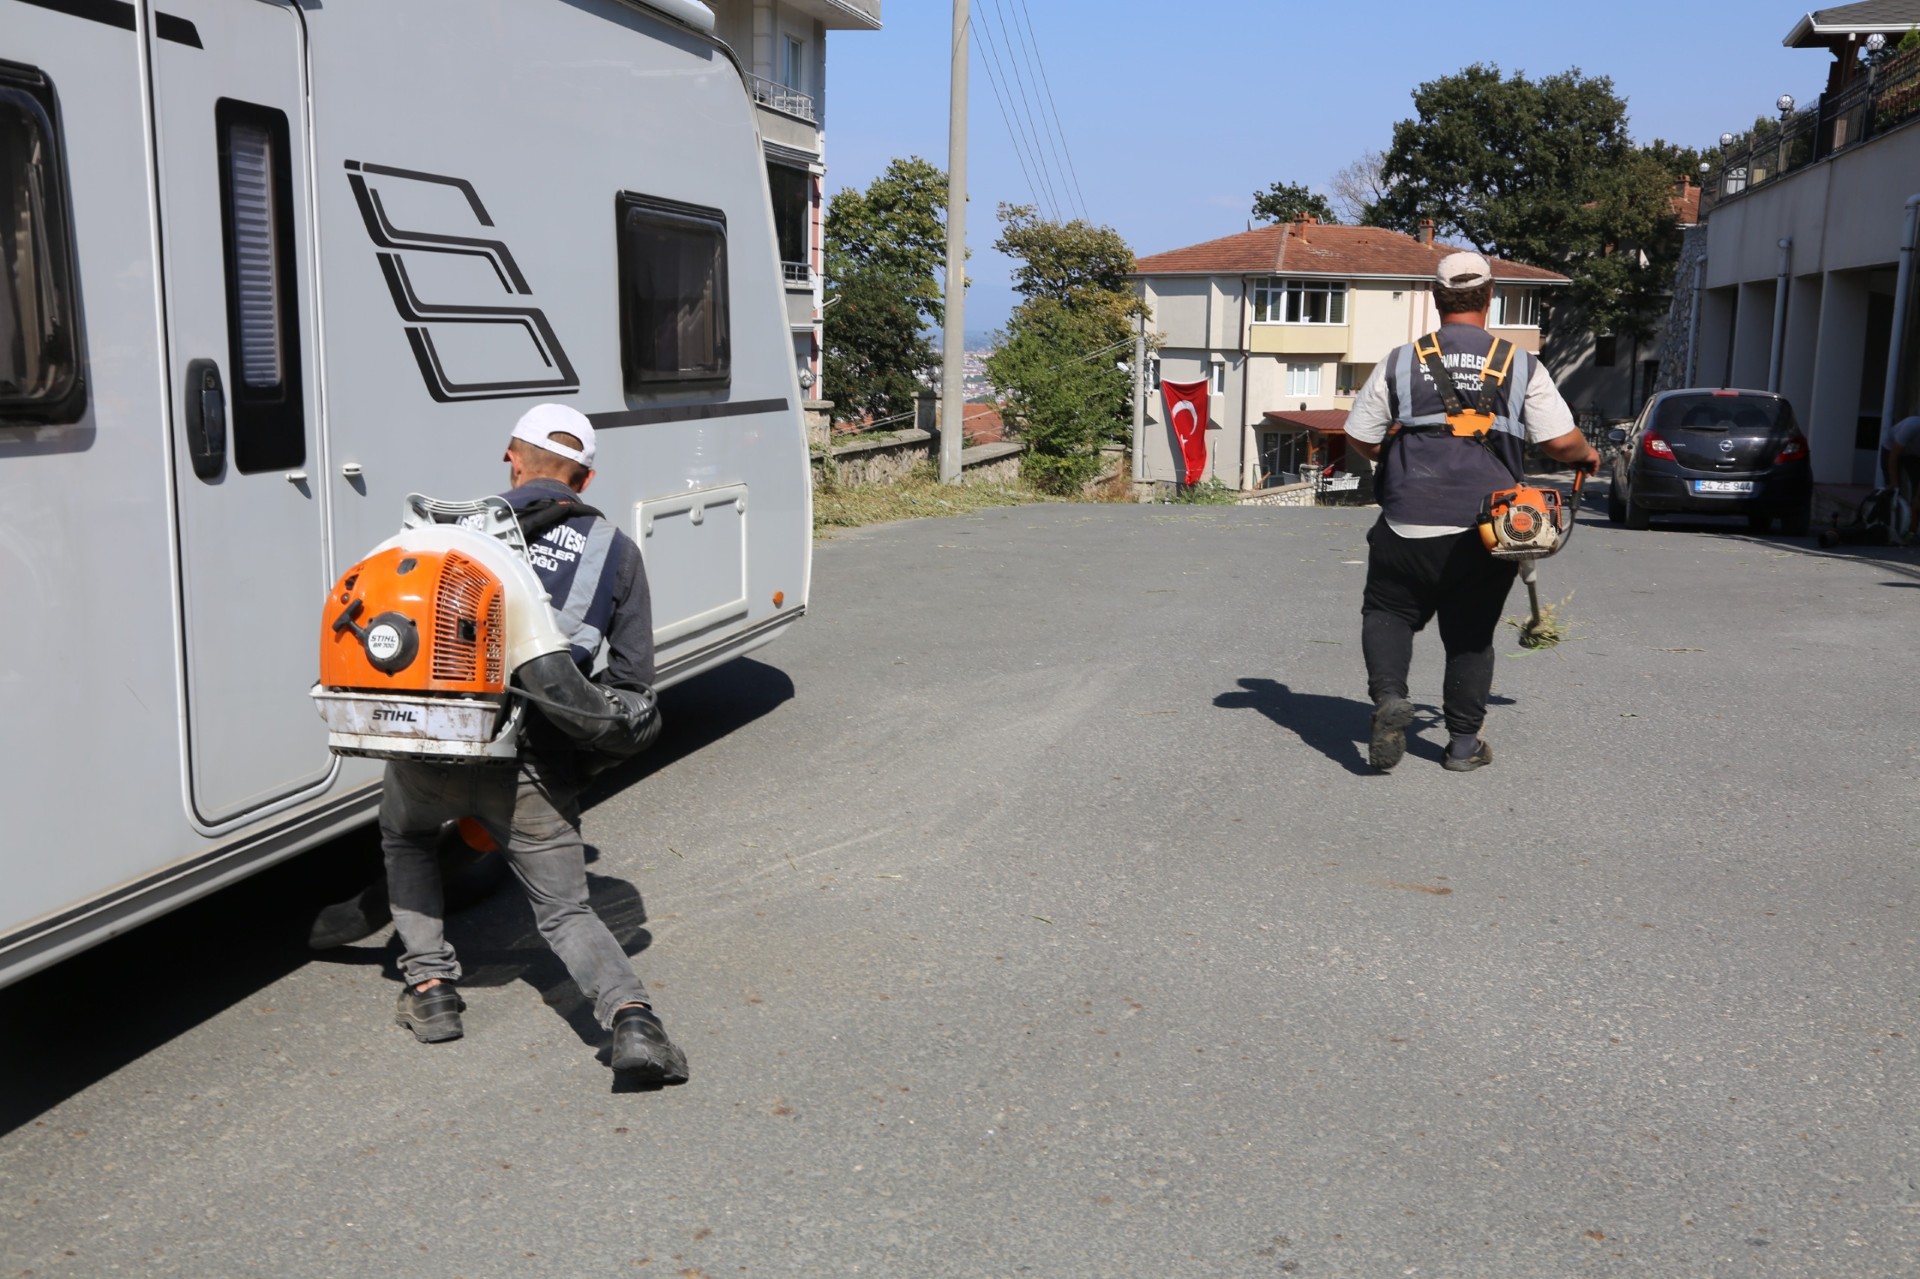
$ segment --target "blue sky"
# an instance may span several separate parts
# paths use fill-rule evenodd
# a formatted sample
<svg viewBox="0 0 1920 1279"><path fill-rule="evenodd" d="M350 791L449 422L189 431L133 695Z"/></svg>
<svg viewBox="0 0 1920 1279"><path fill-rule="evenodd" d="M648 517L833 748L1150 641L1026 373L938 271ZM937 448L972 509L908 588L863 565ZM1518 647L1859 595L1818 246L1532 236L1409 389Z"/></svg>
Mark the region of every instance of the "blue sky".
<svg viewBox="0 0 1920 1279"><path fill-rule="evenodd" d="M971 0L976 30L972 53L968 233L973 253L966 328L974 334L1002 325L1015 302L1005 260L991 250L999 202L1034 202L994 96L981 29L1031 28L1078 187L1072 210L1118 230L1142 256L1246 229L1252 193L1279 179L1325 190L1333 173L1366 151L1386 149L1394 122L1412 116L1411 89L1478 60L1537 76L1573 69L1610 79L1628 103L1633 135L1701 145L1748 125L1784 92L1810 104L1825 84L1827 54L1780 44L1806 8L1760 0L1619 0L1591 6L1555 1L1478 0L1473 5L1274 0ZM828 190L867 184L893 157L915 154L946 164L950 0L885 0L880 33L836 32L830 36L827 113ZM1039 79L1023 60L1030 98Z"/></svg>

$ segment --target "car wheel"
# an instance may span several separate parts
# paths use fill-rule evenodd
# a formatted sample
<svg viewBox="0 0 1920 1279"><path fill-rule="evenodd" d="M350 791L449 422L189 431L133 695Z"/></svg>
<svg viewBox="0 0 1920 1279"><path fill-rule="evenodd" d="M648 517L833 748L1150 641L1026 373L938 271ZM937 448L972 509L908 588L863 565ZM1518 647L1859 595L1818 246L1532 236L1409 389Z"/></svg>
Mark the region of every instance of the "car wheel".
<svg viewBox="0 0 1920 1279"><path fill-rule="evenodd" d="M1803 537L1809 534L1811 523L1811 511L1810 504L1798 506L1781 517L1782 532L1791 537Z"/></svg>
<svg viewBox="0 0 1920 1279"><path fill-rule="evenodd" d="M1747 514L1747 526L1750 533L1758 535L1763 535L1768 532L1771 526L1773 517L1769 513L1761 512L1755 512Z"/></svg>
<svg viewBox="0 0 1920 1279"><path fill-rule="evenodd" d="M1623 519L1625 527L1631 530L1644 530L1650 527L1650 512L1630 495L1625 500Z"/></svg>

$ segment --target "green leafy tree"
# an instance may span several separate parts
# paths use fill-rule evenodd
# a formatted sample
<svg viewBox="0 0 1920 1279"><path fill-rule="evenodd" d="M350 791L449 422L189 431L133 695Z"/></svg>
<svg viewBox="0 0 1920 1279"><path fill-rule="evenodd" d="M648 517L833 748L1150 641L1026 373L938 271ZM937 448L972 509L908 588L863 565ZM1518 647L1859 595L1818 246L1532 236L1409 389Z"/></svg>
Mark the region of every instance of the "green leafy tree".
<svg viewBox="0 0 1920 1279"><path fill-rule="evenodd" d="M1497 66L1477 65L1420 86L1412 94L1417 117L1397 124L1382 170L1389 186L1377 207L1385 224L1412 234L1422 217L1434 217L1445 238L1465 240L1485 253L1565 273L1573 282L1570 301L1582 328L1645 336L1663 313L1680 242L1669 199L1676 175L1666 170L1672 157L1638 148L1628 134L1626 106L1606 77L1586 77L1576 69L1532 81L1519 73L1503 77Z"/></svg>
<svg viewBox="0 0 1920 1279"><path fill-rule="evenodd" d="M1122 434L1130 416L1131 376L1115 364L1126 358L1139 305L1127 281L1135 266L1135 255L1116 231L1079 220L1060 222L1042 218L1032 206L1000 205L1002 232L994 247L1015 260L1014 285L1022 300L985 367L1028 447L1021 464L1027 480L1045 492L1071 493L1097 473L1099 445Z"/></svg>
<svg viewBox="0 0 1920 1279"><path fill-rule="evenodd" d="M1294 221L1303 216L1312 217L1323 223L1336 223L1340 221L1328 201L1302 184L1274 182L1266 192L1255 192L1251 214L1255 219L1270 223L1282 223Z"/></svg>
<svg viewBox="0 0 1920 1279"><path fill-rule="evenodd" d="M824 229L828 297L824 317L824 386L834 402L837 420L883 419L908 414L938 363L929 333L943 321L942 273L945 259L946 174L923 159L911 157L892 161L864 192L850 188L837 193L829 203Z"/></svg>

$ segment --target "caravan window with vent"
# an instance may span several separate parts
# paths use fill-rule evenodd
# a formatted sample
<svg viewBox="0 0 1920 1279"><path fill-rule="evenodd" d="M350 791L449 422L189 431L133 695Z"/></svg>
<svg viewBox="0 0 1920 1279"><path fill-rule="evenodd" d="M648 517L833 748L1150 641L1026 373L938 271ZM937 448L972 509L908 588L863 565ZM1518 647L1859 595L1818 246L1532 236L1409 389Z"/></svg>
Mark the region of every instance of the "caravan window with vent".
<svg viewBox="0 0 1920 1279"><path fill-rule="evenodd" d="M626 391L636 395L679 384L726 385L731 377L725 215L719 211L625 193L616 198L622 359Z"/></svg>
<svg viewBox="0 0 1920 1279"><path fill-rule="evenodd" d="M228 393L234 467L242 473L297 467L305 461L305 431L300 358L291 170L287 117L281 112L224 98L216 104L229 337Z"/></svg>
<svg viewBox="0 0 1920 1279"><path fill-rule="evenodd" d="M73 263L68 230L65 177L58 135L56 105L51 84L36 71L0 63L0 423L60 423L78 420L86 405L81 375Z"/></svg>

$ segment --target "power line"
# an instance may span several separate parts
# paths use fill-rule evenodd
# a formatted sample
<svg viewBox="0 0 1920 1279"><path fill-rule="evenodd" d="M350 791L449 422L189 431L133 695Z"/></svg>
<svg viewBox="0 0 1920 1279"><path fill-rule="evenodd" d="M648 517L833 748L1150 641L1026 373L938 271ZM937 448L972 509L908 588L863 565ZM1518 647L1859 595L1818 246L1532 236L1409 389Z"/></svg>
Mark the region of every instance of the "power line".
<svg viewBox="0 0 1920 1279"><path fill-rule="evenodd" d="M1018 30L1011 30L1000 0L994 0L994 9L1006 47L1007 62L1011 65L1014 84L1018 88L1036 159L1036 164L1050 193L1054 192L1053 175L1041 150L1040 138L1045 133L1051 145L1051 133L1037 116L1028 97L1026 77L1021 68L1021 60L1015 56L1015 42L1018 37ZM1056 221L1060 216L1060 209L1067 203L1056 193L1054 199ZM1057 168L1057 148L1054 148L1056 157L1053 168ZM1072 208L1066 205L1066 211L1071 214ZM1021 40L1023 54L1025 41Z"/></svg>
<svg viewBox="0 0 1920 1279"><path fill-rule="evenodd" d="M1021 137L1030 151L1039 180L1036 185L1030 176L1029 182L1045 193L1045 204L1053 220L1059 220L1059 204L1047 177L1037 141L1026 121L1019 114L1019 104L1013 96L1013 79L1006 64L1001 62L997 39L982 7L979 27L986 35L989 52L988 61L990 76L996 67L1007 87L1003 113L1013 117L1008 126L1011 132L1018 121L1022 129Z"/></svg>
<svg viewBox="0 0 1920 1279"><path fill-rule="evenodd" d="M1049 79L1046 75L1044 63L1037 46L1037 38L1034 38L1030 12L1027 7L1027 0L1020 0L1035 58L1039 64L1041 79L1059 136L1061 148L1065 154L1069 174L1084 217L1089 216L1087 206L1077 176L1077 170L1072 160L1070 147L1053 98Z"/></svg>
<svg viewBox="0 0 1920 1279"><path fill-rule="evenodd" d="M988 71L988 78L1010 139L1029 191L1036 205L1044 203L1029 169L1021 138L1008 115L1007 107L996 76L994 60L989 56L982 60ZM983 30L979 25L972 22L971 17L968 24L976 31Z"/></svg>

